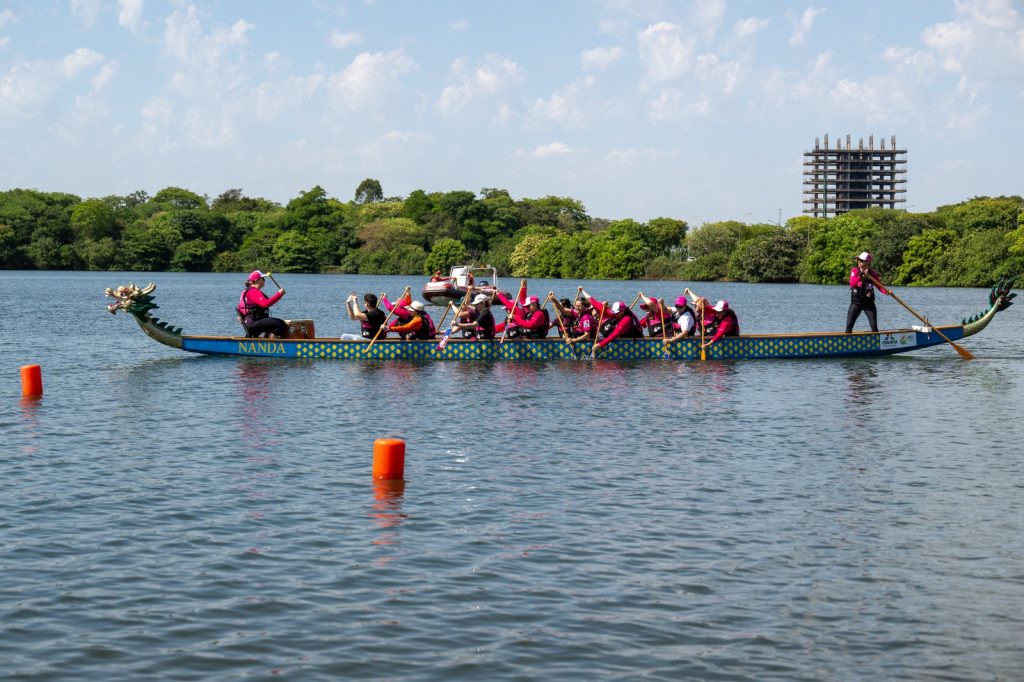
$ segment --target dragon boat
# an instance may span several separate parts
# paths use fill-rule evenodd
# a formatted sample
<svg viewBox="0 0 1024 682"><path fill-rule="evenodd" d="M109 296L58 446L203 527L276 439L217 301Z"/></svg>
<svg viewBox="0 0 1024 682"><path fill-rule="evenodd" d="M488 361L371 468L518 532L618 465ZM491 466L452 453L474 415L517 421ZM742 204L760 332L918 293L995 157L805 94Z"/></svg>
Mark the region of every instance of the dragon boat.
<svg viewBox="0 0 1024 682"><path fill-rule="evenodd" d="M689 338L667 345L659 338L616 339L594 353L589 343L570 345L563 338L529 339L518 338L493 341L451 338L442 343L438 340L380 339L373 343L363 339L317 338L309 332L313 324L289 324L295 338L250 338L242 336L207 336L182 334L182 328L169 325L150 314L158 307L154 300L155 283L140 288L131 283L116 289L107 288L105 294L116 301L107 306L109 313L128 312L148 336L167 346L189 352L212 355L314 359L379 360L547 360L596 358L624 361L658 359L688 361L702 360L698 338ZM824 332L744 335L724 338L707 348L706 359L713 360L871 357L904 353L959 340L981 332L997 314L1012 305L1014 280L1006 280L991 288L986 311L955 325L852 333Z"/></svg>

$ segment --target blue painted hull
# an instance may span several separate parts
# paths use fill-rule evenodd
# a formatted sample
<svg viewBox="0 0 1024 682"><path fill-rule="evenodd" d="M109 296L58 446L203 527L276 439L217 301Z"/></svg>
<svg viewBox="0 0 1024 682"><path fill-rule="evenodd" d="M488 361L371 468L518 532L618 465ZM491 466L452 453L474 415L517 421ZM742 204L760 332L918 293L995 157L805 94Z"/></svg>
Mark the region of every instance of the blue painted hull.
<svg viewBox="0 0 1024 682"><path fill-rule="evenodd" d="M254 339L235 337L186 336L181 336L181 349L201 354L305 359L384 360L540 360L575 359L591 356L591 344L568 345L564 340L555 337L540 340L508 339L505 343L456 339L450 339L443 350L437 350L437 341L380 340L372 345L365 341L347 341L328 339ZM753 335L722 339L706 350L707 359L776 359L877 356L908 352L945 343L938 333L912 330L892 330L880 332ZM700 359L699 339L685 339L666 347L659 338L617 340L596 351L596 358L624 361L662 359L692 361ZM963 326L939 328L952 341L964 338Z"/></svg>

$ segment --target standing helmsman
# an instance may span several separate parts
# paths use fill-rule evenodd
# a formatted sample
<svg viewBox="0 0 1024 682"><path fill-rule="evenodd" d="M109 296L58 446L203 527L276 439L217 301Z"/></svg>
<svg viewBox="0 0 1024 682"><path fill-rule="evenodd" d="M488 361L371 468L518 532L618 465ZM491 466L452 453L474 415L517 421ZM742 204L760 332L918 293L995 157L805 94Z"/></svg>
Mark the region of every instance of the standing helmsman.
<svg viewBox="0 0 1024 682"><path fill-rule="evenodd" d="M852 268L849 280L851 296L851 301L848 313L845 333L852 333L854 324L862 311L866 314L872 332L878 331L874 288L876 282L882 294L889 295L890 291L881 285L881 279L879 274L870 268L872 257L870 252L865 251L859 254L856 259L856 265Z"/></svg>

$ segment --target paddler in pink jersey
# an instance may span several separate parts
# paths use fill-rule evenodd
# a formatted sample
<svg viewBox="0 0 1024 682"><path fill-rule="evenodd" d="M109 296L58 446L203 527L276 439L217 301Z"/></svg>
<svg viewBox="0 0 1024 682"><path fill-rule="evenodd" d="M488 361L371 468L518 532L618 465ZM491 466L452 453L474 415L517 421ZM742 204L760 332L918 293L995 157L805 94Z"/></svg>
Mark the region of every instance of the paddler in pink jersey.
<svg viewBox="0 0 1024 682"><path fill-rule="evenodd" d="M604 336L597 344L597 348L602 348L612 341L618 338L642 338L643 330L635 314L624 301L617 301L609 305L591 296L580 287L581 295L588 300L598 315L598 319L602 320L599 331Z"/></svg>

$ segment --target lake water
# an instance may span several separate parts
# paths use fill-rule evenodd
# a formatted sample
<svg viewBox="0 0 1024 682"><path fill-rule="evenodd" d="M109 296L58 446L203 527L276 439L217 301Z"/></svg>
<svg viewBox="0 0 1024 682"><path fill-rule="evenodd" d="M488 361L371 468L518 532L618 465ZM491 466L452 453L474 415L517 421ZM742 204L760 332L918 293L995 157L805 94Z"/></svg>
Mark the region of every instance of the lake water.
<svg viewBox="0 0 1024 682"><path fill-rule="evenodd" d="M105 312L104 287L156 281L157 316L196 334L233 334L242 275L0 272L7 313L2 335L0 423L0 677L21 680L209 679L226 680L712 679L727 680L1019 679L1024 668L1024 528L1023 505L1024 307L1014 306L965 344L978 358L966 363L948 346L881 359L631 364L588 360L541 363L404 363L207 358L162 347L143 335L129 316ZM732 301L745 332L837 330L846 322L846 287L696 283L699 294ZM288 293L274 311L283 318L313 318L321 337L357 331L342 313L348 292L396 292L424 278L282 275ZM986 290L900 289L901 298L942 325L985 309ZM408 445L404 485L373 484L370 474L373 439L402 437ZM631 300L638 290L674 299L683 283L586 282L596 295ZM21 402L18 366L41 364L46 395L39 401ZM917 323L891 299L880 301L883 329ZM572 297L576 283L535 281L530 292Z"/></svg>

